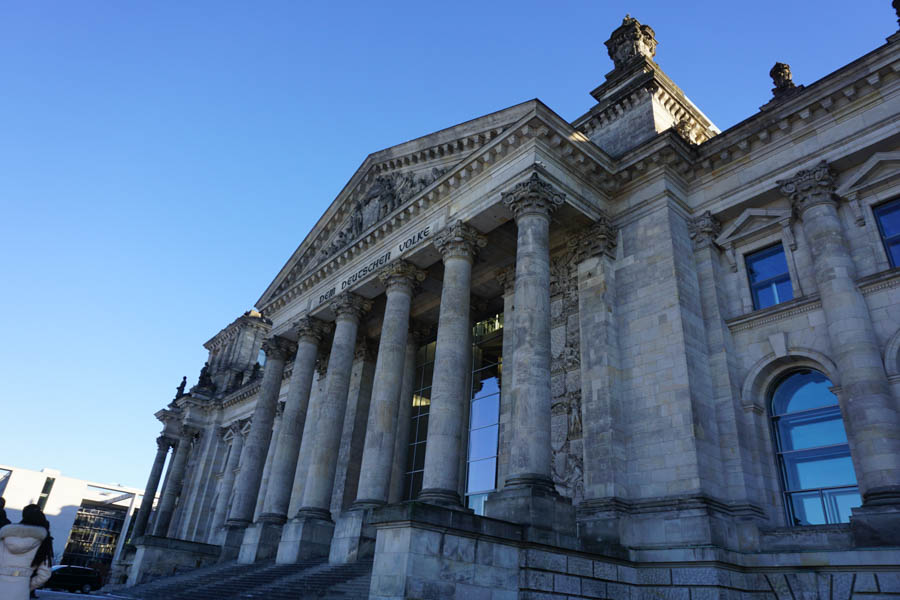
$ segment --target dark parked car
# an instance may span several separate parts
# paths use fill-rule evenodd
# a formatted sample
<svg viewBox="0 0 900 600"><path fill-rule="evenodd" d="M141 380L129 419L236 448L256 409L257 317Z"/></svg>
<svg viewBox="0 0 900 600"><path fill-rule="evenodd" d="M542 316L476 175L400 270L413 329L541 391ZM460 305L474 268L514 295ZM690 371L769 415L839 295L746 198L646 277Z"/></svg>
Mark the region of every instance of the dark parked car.
<svg viewBox="0 0 900 600"><path fill-rule="evenodd" d="M50 578L43 587L46 589L51 589L55 588L68 590L69 592L80 591L86 593L99 589L102 585L102 578L100 572L94 569L86 567L65 565L56 565L51 568L52 574Z"/></svg>

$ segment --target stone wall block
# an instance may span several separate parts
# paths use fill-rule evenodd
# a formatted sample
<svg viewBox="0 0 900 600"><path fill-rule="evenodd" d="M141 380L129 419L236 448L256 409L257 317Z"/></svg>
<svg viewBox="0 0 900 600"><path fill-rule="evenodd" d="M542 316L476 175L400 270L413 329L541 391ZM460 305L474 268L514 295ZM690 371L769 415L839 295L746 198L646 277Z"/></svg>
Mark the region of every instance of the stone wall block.
<svg viewBox="0 0 900 600"><path fill-rule="evenodd" d="M554 578L553 574L548 572L538 571L531 569L522 569L519 574L519 584L520 588L525 589L551 591L553 590Z"/></svg>
<svg viewBox="0 0 900 600"><path fill-rule="evenodd" d="M495 544L493 552L493 562L494 566L505 568L517 568L520 563L519 552L518 548L501 544Z"/></svg>
<svg viewBox="0 0 900 600"><path fill-rule="evenodd" d="M570 575L556 574L553 577L553 591L568 594L581 594L581 581L579 577Z"/></svg>
<svg viewBox="0 0 900 600"><path fill-rule="evenodd" d="M611 599L624 600L632 600L632 587L630 584L622 583L613 583L611 582L607 584L607 597Z"/></svg>
<svg viewBox="0 0 900 600"><path fill-rule="evenodd" d="M581 583L581 594L589 598L607 598L607 583L593 579L587 578L582 578Z"/></svg>
<svg viewBox="0 0 900 600"><path fill-rule="evenodd" d="M602 561L595 561L593 563L593 577L613 581L617 581L617 565Z"/></svg>
<svg viewBox="0 0 900 600"><path fill-rule="evenodd" d="M571 574L591 577L592 573L592 561L586 558L569 556L567 560L567 572Z"/></svg>
<svg viewBox="0 0 900 600"><path fill-rule="evenodd" d="M454 584L446 582L425 580L415 577L409 577L406 581L406 589L403 598L414 598L422 600L444 600L455 597L455 588Z"/></svg>
<svg viewBox="0 0 900 600"><path fill-rule="evenodd" d="M475 567L474 562L467 562L445 559L440 561L440 579L444 581L449 581L457 583L475 583ZM474 554L471 560L474 561Z"/></svg>
<svg viewBox="0 0 900 600"><path fill-rule="evenodd" d="M566 572L567 559L566 555L554 553L533 549L528 549L523 555L525 561L525 565L520 562L520 566L525 566L562 573Z"/></svg>
<svg viewBox="0 0 900 600"><path fill-rule="evenodd" d="M454 600L491 600L491 588L476 585L460 584L455 587Z"/></svg>
<svg viewBox="0 0 900 600"><path fill-rule="evenodd" d="M817 584L814 572L805 572L803 573L790 573L786 574L786 578L790 587L795 600L816 600L817 594Z"/></svg>
<svg viewBox="0 0 900 600"><path fill-rule="evenodd" d="M653 586L649 587L639 587L632 590L631 598L634 600L691 600L691 592L690 588L668 587L660 587Z"/></svg>
<svg viewBox="0 0 900 600"><path fill-rule="evenodd" d="M892 572L894 573L879 573L876 575L879 586L881 592L886 593L891 593L900 594L900 573Z"/></svg>
<svg viewBox="0 0 900 600"><path fill-rule="evenodd" d="M475 582L479 585L494 589L498 588L503 589L513 590L517 589L518 581L518 569L504 569L489 565L475 564Z"/></svg>
<svg viewBox="0 0 900 600"><path fill-rule="evenodd" d="M731 580L728 571L711 567L700 567L698 568L678 568L672 570L672 583L676 585L719 585L726 586L730 584Z"/></svg>
<svg viewBox="0 0 900 600"><path fill-rule="evenodd" d="M790 588L784 575L780 573L773 573L765 575L778 600L793 600Z"/></svg>
<svg viewBox="0 0 900 600"><path fill-rule="evenodd" d="M638 581L637 569L628 566L618 565L617 568L617 580L624 583L637 583Z"/></svg>
<svg viewBox="0 0 900 600"><path fill-rule="evenodd" d="M833 573L831 576L831 600L849 600L851 596L854 580L854 573Z"/></svg>
<svg viewBox="0 0 900 600"><path fill-rule="evenodd" d="M872 573L857 573L855 579L852 590L855 598L856 592L877 592L878 590L874 574Z"/></svg>
<svg viewBox="0 0 900 600"><path fill-rule="evenodd" d="M443 557L453 560L474 563L475 559L475 539L451 535L444 535L442 552L441 553Z"/></svg>
<svg viewBox="0 0 900 600"><path fill-rule="evenodd" d="M416 530L416 535L410 537L410 552L430 556L438 556L441 552L441 541L442 535L438 532L423 529L421 530Z"/></svg>
<svg viewBox="0 0 900 600"><path fill-rule="evenodd" d="M673 583L671 569L661 568L643 568L638 570L637 574L638 578L638 582L642 584L669 585Z"/></svg>
<svg viewBox="0 0 900 600"><path fill-rule="evenodd" d="M491 600L518 600L519 596L518 590L491 590Z"/></svg>

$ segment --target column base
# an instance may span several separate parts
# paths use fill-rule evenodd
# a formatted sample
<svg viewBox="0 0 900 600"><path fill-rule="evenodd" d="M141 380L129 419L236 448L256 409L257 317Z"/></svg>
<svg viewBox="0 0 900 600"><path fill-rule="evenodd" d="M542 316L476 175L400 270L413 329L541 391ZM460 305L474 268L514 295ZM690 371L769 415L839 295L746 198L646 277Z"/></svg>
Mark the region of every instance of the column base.
<svg viewBox="0 0 900 600"><path fill-rule="evenodd" d="M224 533L219 561L224 562L236 560L238 558L246 529L251 523L248 521L227 521L224 527Z"/></svg>
<svg viewBox="0 0 900 600"><path fill-rule="evenodd" d="M416 501L440 506L453 509L457 508L462 509L463 507L460 497L457 491L453 490L438 488L430 488L421 490Z"/></svg>
<svg viewBox="0 0 900 600"><path fill-rule="evenodd" d="M269 514L264 514L259 517L259 521L246 528L237 561L242 564L248 564L271 559L276 556L281 537L283 526L286 521L285 515Z"/></svg>
<svg viewBox="0 0 900 600"><path fill-rule="evenodd" d="M355 502L353 506L338 518L335 527L329 554L329 564L341 564L352 563L361 559L372 558L374 554L376 530L369 523L370 515L374 507L357 507Z"/></svg>
<svg viewBox="0 0 900 600"><path fill-rule="evenodd" d="M886 546L900 546L900 487L896 486L876 488L864 494L864 502L861 507L853 508L850 523L855 545L859 547Z"/></svg>
<svg viewBox="0 0 900 600"><path fill-rule="evenodd" d="M292 564L307 559L328 557L335 527L334 523L330 518L330 513L316 509L309 511L302 509L297 516L286 523L283 528L275 559L276 564ZM320 516L323 512L329 516L324 519Z"/></svg>
<svg viewBox="0 0 900 600"><path fill-rule="evenodd" d="M509 487L510 482L518 481L518 478L507 479L507 488L489 495L484 504L485 516L528 526L526 532L526 537L529 541L566 547L577 547L577 533L575 509L568 498L561 497L554 489L547 489L545 484L516 487Z"/></svg>

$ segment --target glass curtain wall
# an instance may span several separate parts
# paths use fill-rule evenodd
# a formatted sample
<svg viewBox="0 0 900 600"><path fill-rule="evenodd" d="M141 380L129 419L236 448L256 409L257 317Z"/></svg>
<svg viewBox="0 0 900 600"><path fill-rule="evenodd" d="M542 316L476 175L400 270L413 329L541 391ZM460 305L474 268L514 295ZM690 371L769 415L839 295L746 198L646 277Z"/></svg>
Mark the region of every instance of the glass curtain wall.
<svg viewBox="0 0 900 600"><path fill-rule="evenodd" d="M502 313L476 323L473 328L472 370L468 435L467 460L466 504L478 514L482 514L484 501L487 496L496 486L500 393L502 362L502 337L503 317ZM427 438L428 421L434 364L435 341L418 349L411 415L409 439L404 485L404 500L415 499L421 490Z"/></svg>

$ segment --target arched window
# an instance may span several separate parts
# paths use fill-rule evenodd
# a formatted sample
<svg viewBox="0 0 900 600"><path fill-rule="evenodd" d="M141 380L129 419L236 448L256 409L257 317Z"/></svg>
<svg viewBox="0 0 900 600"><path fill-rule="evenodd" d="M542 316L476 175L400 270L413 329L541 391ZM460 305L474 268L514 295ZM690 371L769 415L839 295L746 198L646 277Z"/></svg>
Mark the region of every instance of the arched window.
<svg viewBox="0 0 900 600"><path fill-rule="evenodd" d="M770 407L789 523L798 526L848 522L852 508L861 505L855 473L837 398L830 390L832 383L821 373L811 370L793 371L779 380L772 388Z"/></svg>

